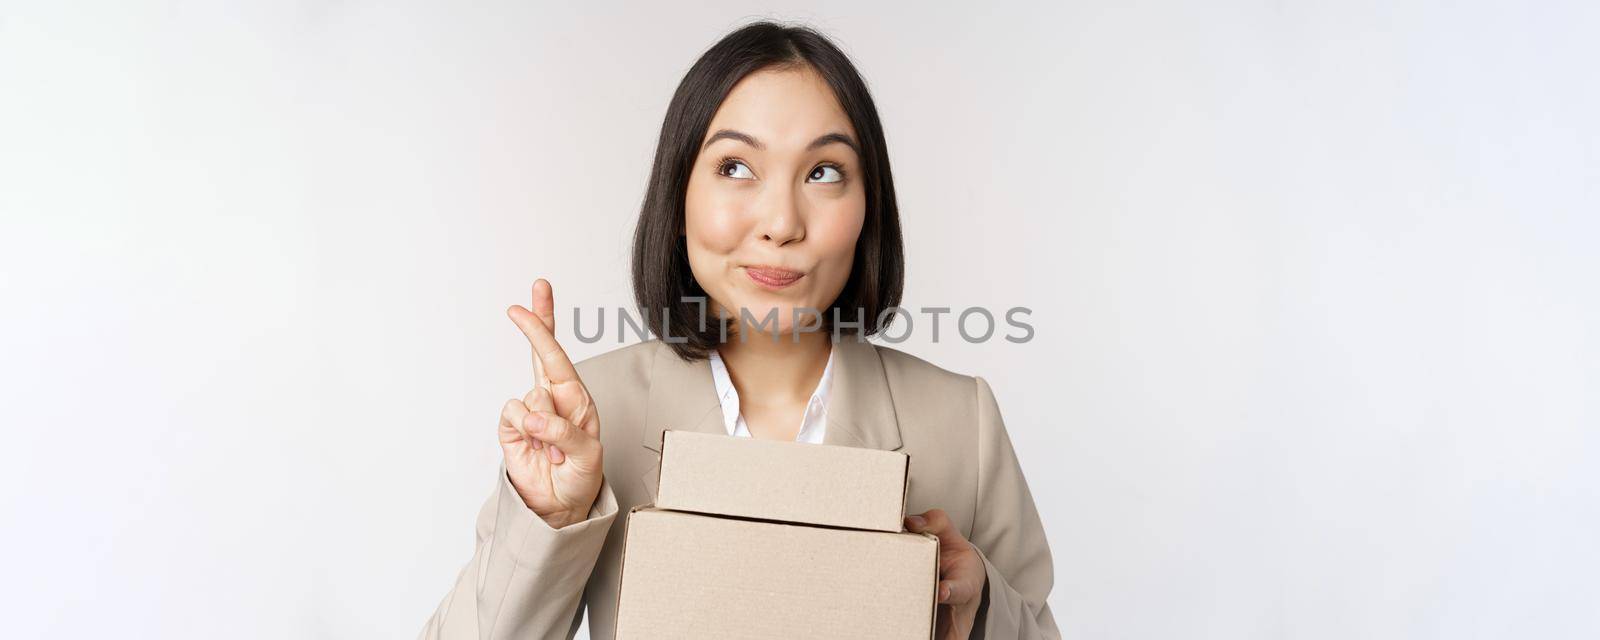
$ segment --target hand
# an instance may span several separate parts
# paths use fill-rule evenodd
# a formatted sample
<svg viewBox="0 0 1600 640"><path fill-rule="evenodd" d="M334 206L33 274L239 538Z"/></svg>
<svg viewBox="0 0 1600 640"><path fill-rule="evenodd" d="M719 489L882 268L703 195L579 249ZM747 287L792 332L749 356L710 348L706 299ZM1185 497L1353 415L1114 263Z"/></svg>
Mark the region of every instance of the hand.
<svg viewBox="0 0 1600 640"><path fill-rule="evenodd" d="M908 531L935 534L939 540L938 611L935 638L942 640L967 639L974 627L987 577L984 564L976 549L964 537L942 509L933 509L918 515L909 516L904 520Z"/></svg>
<svg viewBox="0 0 1600 640"><path fill-rule="evenodd" d="M532 311L514 304L506 312L532 345L535 386L524 398L507 401L501 413L498 432L509 479L525 505L555 529L586 520L602 484L603 470L599 418L597 408L569 358L555 338L553 293L548 282L539 278L532 287Z"/></svg>

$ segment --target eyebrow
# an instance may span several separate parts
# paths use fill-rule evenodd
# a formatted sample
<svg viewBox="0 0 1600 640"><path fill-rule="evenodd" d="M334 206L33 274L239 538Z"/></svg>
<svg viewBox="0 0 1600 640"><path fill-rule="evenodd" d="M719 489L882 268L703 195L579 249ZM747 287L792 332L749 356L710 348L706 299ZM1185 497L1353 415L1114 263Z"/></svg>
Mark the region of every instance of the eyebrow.
<svg viewBox="0 0 1600 640"><path fill-rule="evenodd" d="M722 129L711 135L703 146L702 150L718 140L727 139L739 141L760 150L765 150L766 146L762 142L747 134L739 131L728 129ZM834 132L820 136L807 145L806 150L811 151L830 144L843 144L849 147L859 157L861 153L859 146L851 137L842 133Z"/></svg>

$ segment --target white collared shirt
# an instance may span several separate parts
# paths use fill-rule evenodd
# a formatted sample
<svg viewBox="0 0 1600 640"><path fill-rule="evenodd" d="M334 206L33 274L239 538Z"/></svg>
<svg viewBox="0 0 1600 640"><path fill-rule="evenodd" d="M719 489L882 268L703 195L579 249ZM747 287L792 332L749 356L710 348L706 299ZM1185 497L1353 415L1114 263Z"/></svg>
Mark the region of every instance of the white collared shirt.
<svg viewBox="0 0 1600 640"><path fill-rule="evenodd" d="M834 349L830 353L821 377L806 406L796 441L817 444L823 443L826 430L827 403L830 396ZM713 349L709 357L715 391L719 398L728 435L739 437L752 437L741 411L738 393L717 350Z"/></svg>

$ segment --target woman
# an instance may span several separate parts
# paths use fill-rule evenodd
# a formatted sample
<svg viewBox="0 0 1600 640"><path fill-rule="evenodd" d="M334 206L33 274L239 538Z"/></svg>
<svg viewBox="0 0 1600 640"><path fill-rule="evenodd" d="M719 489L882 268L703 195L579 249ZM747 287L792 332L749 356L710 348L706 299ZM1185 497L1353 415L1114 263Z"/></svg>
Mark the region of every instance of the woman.
<svg viewBox="0 0 1600 640"><path fill-rule="evenodd" d="M594 638L612 637L626 511L653 501L662 430L669 428L904 451L912 457L907 529L934 533L940 540L938 638L1040 638L1060 636L1045 600L1054 579L1047 540L991 391L982 379L951 373L906 354L863 341L886 325L901 294L903 275L900 228L882 128L867 89L845 54L812 30L757 23L730 34L701 56L678 87L667 112L635 237L633 273L636 300L657 338L572 365L555 337L554 300L548 282L535 282L531 310L515 305L507 312L533 346L537 385L528 395L505 404L498 429L505 459L497 487L478 517L476 553L422 632L425 638L572 637L587 607Z"/></svg>

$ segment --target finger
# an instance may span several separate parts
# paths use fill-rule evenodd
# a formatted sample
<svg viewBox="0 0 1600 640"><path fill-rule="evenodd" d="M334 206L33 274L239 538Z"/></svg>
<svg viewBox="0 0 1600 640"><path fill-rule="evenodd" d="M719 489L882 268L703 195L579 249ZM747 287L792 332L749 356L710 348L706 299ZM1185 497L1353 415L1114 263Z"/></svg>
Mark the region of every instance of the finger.
<svg viewBox="0 0 1600 640"><path fill-rule="evenodd" d="M523 426L525 418L529 414L529 410L524 401L510 399L503 406L500 418L500 426L511 430L522 438L532 441L538 449L538 441L529 434ZM515 438L502 435L502 443L514 442Z"/></svg>
<svg viewBox="0 0 1600 640"><path fill-rule="evenodd" d="M547 454L549 459L552 463L559 464L565 459L565 454L556 445L552 445L547 448Z"/></svg>
<svg viewBox="0 0 1600 640"><path fill-rule="evenodd" d="M570 415L566 416L571 423L579 426L589 432L591 436L598 437L597 422L590 420L590 414L595 411L594 404L586 389L580 386L579 388L582 393L582 399L576 403L576 408L570 411Z"/></svg>
<svg viewBox="0 0 1600 640"><path fill-rule="evenodd" d="M570 459L585 464L598 462L600 451L600 443L581 428L577 428L565 419L554 413L546 411L532 411L525 420L529 433L548 444L558 447L563 461Z"/></svg>
<svg viewBox="0 0 1600 640"><path fill-rule="evenodd" d="M537 348L531 349L531 361L534 375L533 382L535 387L551 388L543 361L539 356ZM508 316L510 314L515 324L516 318L512 309L508 309ZM529 338L531 346L533 341Z"/></svg>
<svg viewBox="0 0 1600 640"><path fill-rule="evenodd" d="M537 411L554 412L553 399L548 389L536 386L525 395L523 401L530 413ZM544 442L530 435L529 437L533 442L536 450L545 448Z"/></svg>
<svg viewBox="0 0 1600 640"><path fill-rule="evenodd" d="M941 509L933 509L918 515L908 516L905 523L908 530L915 532L923 532L932 534L938 537L941 546L950 545L957 545L965 542L965 538L953 525L945 511Z"/></svg>
<svg viewBox="0 0 1600 640"><path fill-rule="evenodd" d="M532 312L540 318L553 334L556 330L556 322L554 314L553 289L550 283L542 278L536 280L532 287Z"/></svg>
<svg viewBox="0 0 1600 640"><path fill-rule="evenodd" d="M573 383L555 385L548 387L553 399L554 406L558 408L558 412L570 422L590 430L591 434L598 436L598 419L596 407L593 398L580 380Z"/></svg>
<svg viewBox="0 0 1600 640"><path fill-rule="evenodd" d="M944 580L939 582L939 604L964 604L970 602L974 595L970 590L970 585L965 583L953 580Z"/></svg>
<svg viewBox="0 0 1600 640"><path fill-rule="evenodd" d="M542 387L546 389L550 389L550 384L546 370L541 359L536 352L531 354L531 359L533 367L533 381L535 387Z"/></svg>
<svg viewBox="0 0 1600 640"><path fill-rule="evenodd" d="M532 287L530 307L534 314L542 320L546 328L554 335L556 330L553 306L553 291L551 285L542 278L536 280ZM549 387L550 383L542 361L535 352L533 359L533 364L535 372L535 385Z"/></svg>
<svg viewBox="0 0 1600 640"><path fill-rule="evenodd" d="M542 386L578 380L576 369L555 337L539 318L533 313L519 305L513 305L507 310L508 315L525 335L533 348L537 369L540 364L543 368L543 375L540 381Z"/></svg>
<svg viewBox="0 0 1600 640"><path fill-rule="evenodd" d="M530 412L536 412L541 411L553 413L555 411L553 397L550 390L540 387L535 387L525 396L523 400Z"/></svg>
<svg viewBox="0 0 1600 640"><path fill-rule="evenodd" d="M521 432L523 431L520 426L524 417L530 412L525 403L516 399L510 399L503 406L501 414L501 424Z"/></svg>

